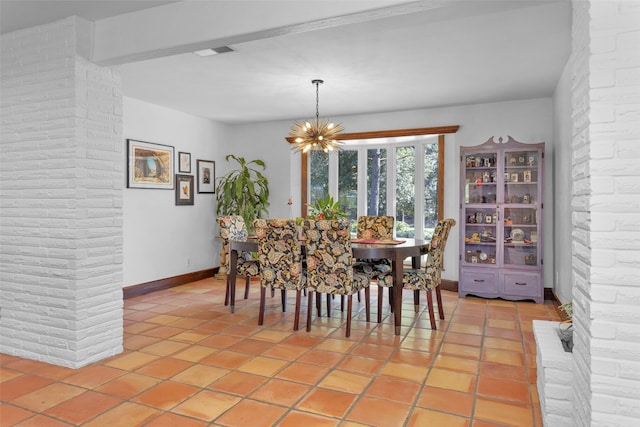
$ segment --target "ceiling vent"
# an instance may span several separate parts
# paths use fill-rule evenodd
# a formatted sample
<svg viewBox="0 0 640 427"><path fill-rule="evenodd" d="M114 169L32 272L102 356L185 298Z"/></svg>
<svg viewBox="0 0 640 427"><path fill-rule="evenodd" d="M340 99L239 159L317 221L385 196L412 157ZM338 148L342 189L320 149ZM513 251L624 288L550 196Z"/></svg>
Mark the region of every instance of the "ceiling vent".
<svg viewBox="0 0 640 427"><path fill-rule="evenodd" d="M199 56L208 56L225 53L231 52L235 51L233 49L227 46L220 46L222 47L204 49L202 50L194 51L193 53Z"/></svg>

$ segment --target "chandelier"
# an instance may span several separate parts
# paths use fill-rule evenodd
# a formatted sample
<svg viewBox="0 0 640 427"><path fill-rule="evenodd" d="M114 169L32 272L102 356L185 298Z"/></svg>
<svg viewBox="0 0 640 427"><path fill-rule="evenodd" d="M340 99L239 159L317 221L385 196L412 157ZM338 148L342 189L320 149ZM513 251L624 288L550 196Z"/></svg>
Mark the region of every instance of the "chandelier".
<svg viewBox="0 0 640 427"><path fill-rule="evenodd" d="M320 150L327 152L341 149L342 143L336 140L337 135L344 130L343 126L340 124L335 125L327 120L319 120L319 86L324 80L316 79L311 81L316 87L316 111L315 124L311 120L303 123L296 121L292 126L289 133L289 137L293 140L293 149L305 153L311 150Z"/></svg>

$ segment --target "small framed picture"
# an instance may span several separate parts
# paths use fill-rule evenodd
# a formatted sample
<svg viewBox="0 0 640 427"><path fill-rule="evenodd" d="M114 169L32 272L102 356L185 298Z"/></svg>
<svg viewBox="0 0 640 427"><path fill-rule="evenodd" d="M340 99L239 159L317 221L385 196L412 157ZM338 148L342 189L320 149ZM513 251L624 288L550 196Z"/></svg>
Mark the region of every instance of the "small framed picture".
<svg viewBox="0 0 640 427"><path fill-rule="evenodd" d="M191 173L191 154L189 153L183 152L179 152L179 170L177 170L181 173Z"/></svg>
<svg viewBox="0 0 640 427"><path fill-rule="evenodd" d="M197 159L197 193L215 193L215 161Z"/></svg>
<svg viewBox="0 0 640 427"><path fill-rule="evenodd" d="M525 170L523 173L523 181L526 182L531 182L531 171L529 170Z"/></svg>
<svg viewBox="0 0 640 427"><path fill-rule="evenodd" d="M535 164L535 157L533 156L529 156L528 159L528 166L534 166Z"/></svg>
<svg viewBox="0 0 640 427"><path fill-rule="evenodd" d="M194 205L194 196L193 191L194 183L194 179L193 175L184 175L176 174L176 182L175 205Z"/></svg>
<svg viewBox="0 0 640 427"><path fill-rule="evenodd" d="M518 173L512 173L510 177L510 182L518 182L519 180Z"/></svg>

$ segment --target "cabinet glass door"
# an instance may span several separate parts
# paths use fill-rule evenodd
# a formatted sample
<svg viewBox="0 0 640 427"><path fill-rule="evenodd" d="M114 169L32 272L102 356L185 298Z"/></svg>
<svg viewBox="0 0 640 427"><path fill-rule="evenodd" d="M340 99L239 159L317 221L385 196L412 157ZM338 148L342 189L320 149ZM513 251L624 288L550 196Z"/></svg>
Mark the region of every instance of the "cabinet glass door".
<svg viewBox="0 0 640 427"><path fill-rule="evenodd" d="M497 254L497 213L496 208L466 208L465 223L464 262L472 264L496 264Z"/></svg>
<svg viewBox="0 0 640 427"><path fill-rule="evenodd" d="M537 247L538 241L537 210L534 208L510 208L504 207L504 247L503 262L505 265L522 266L538 266L538 261L537 256L538 252Z"/></svg>
<svg viewBox="0 0 640 427"><path fill-rule="evenodd" d="M539 160L537 151L519 151L517 152L508 152L505 154L504 183L504 204L536 204L538 192L538 164Z"/></svg>
<svg viewBox="0 0 640 427"><path fill-rule="evenodd" d="M497 204L497 184L498 180L497 169L497 153L479 153L477 154L467 154L464 159L465 171L465 186L464 203L468 205L471 204Z"/></svg>

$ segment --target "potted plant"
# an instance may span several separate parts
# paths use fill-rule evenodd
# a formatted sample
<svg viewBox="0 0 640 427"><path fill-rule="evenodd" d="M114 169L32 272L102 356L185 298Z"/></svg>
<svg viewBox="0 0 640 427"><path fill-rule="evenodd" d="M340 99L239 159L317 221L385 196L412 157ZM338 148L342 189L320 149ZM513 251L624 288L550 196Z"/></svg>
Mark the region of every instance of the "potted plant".
<svg viewBox="0 0 640 427"><path fill-rule="evenodd" d="M217 179L216 196L217 202L216 215L239 215L243 217L248 230L250 230L254 219L259 218L264 214L268 213L269 200L269 190L268 181L261 171L265 169L265 163L261 160L246 161L244 157L238 157L230 154L225 158L228 163L231 159L238 163L237 168L232 170L225 175Z"/></svg>
<svg viewBox="0 0 640 427"><path fill-rule="evenodd" d="M562 344L564 349L568 352L572 352L573 344L573 326L572 319L573 313L572 302L559 305L559 309L566 315L566 319L560 325L560 329L559 333Z"/></svg>
<svg viewBox="0 0 640 427"><path fill-rule="evenodd" d="M334 199L328 194L323 198L318 198L314 204L308 205L309 209L309 215L317 219L325 219L329 220L346 218L347 216L345 212L340 208L338 201L334 201Z"/></svg>

